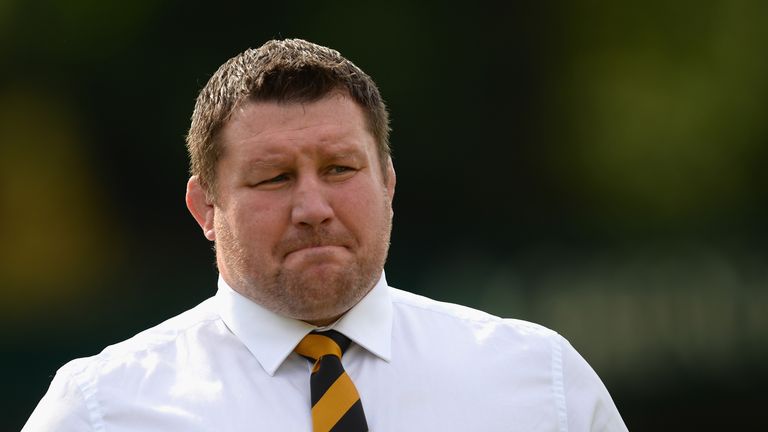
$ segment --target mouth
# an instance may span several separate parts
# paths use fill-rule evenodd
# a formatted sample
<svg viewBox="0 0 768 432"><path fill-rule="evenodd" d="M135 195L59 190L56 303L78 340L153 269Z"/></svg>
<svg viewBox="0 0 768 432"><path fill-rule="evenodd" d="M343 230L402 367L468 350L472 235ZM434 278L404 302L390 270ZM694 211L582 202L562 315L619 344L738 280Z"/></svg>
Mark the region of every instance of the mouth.
<svg viewBox="0 0 768 432"><path fill-rule="evenodd" d="M279 244L278 256L282 255L284 260L292 255L314 257L321 257L344 253L350 251L351 246L355 244L351 237L344 233L335 233L329 231L304 233L299 232L292 233Z"/></svg>
<svg viewBox="0 0 768 432"><path fill-rule="evenodd" d="M307 245L294 248L284 255L287 257L296 254L325 254L334 253L340 250L347 250L346 246L341 245L323 244L318 245Z"/></svg>

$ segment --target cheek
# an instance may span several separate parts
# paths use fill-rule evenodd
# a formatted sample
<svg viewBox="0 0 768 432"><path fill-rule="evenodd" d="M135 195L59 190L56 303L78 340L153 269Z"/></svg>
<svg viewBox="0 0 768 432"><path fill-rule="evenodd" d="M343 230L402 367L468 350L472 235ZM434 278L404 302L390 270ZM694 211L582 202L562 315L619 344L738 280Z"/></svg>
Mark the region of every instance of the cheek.
<svg viewBox="0 0 768 432"><path fill-rule="evenodd" d="M283 230L286 223L285 208L277 201L268 202L252 200L240 200L233 207L231 212L233 219L229 219L233 222L233 228L237 237L252 243L258 240L254 246L258 246L262 242L268 242L273 238L279 238Z"/></svg>
<svg viewBox="0 0 768 432"><path fill-rule="evenodd" d="M376 188L369 185L366 187L353 187L348 189L337 201L336 212L338 217L349 225L354 226L356 230L371 231L379 224L383 223L383 219L389 215L388 207L386 203L386 195L383 187Z"/></svg>

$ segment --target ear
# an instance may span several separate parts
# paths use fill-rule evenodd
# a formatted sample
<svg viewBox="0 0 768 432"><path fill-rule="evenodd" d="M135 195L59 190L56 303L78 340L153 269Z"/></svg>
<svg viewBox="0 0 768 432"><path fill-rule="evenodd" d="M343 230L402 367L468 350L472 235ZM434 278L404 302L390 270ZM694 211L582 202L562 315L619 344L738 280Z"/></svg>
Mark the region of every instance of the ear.
<svg viewBox="0 0 768 432"><path fill-rule="evenodd" d="M202 229L206 238L211 241L215 240L214 218L215 210L213 203L209 201L206 193L199 181L198 176L192 176L189 180L187 184L186 194L185 198L187 207L190 212Z"/></svg>
<svg viewBox="0 0 768 432"><path fill-rule="evenodd" d="M396 180L396 176L393 164L391 157L387 157L387 177L385 181L385 185L390 203L391 204L394 196Z"/></svg>

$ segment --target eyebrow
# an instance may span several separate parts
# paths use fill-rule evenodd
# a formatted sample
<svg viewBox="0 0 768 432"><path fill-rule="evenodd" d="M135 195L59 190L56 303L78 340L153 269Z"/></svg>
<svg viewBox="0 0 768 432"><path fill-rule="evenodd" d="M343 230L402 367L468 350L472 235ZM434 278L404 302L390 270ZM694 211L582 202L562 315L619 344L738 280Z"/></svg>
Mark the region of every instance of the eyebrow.
<svg viewBox="0 0 768 432"><path fill-rule="evenodd" d="M341 146L333 146L337 148L332 148L327 150L323 149L320 153L322 157L329 159L335 160L349 158L359 158L365 156L365 152L361 149L355 147Z"/></svg>
<svg viewBox="0 0 768 432"><path fill-rule="evenodd" d="M277 167L283 163L277 158L271 158L267 159L263 158L256 159L246 160L247 166L268 167L266 168Z"/></svg>
<svg viewBox="0 0 768 432"><path fill-rule="evenodd" d="M289 163L291 156L286 157L282 155L262 155L244 161L248 171L263 169L271 169L280 168ZM324 149L319 152L320 158L327 161L352 160L358 161L365 159L365 152L359 149L351 148L345 148L337 150L329 149Z"/></svg>
<svg viewBox="0 0 768 432"><path fill-rule="evenodd" d="M337 153L333 153L326 155L324 155L324 157L330 160L340 160L353 158L352 159L358 158L361 156L360 152L335 152Z"/></svg>
<svg viewBox="0 0 768 432"><path fill-rule="evenodd" d="M264 170L268 170L281 169L285 165L285 161L283 158L275 157L268 157L266 158L260 157L244 161L245 168L245 172L250 173L255 171Z"/></svg>

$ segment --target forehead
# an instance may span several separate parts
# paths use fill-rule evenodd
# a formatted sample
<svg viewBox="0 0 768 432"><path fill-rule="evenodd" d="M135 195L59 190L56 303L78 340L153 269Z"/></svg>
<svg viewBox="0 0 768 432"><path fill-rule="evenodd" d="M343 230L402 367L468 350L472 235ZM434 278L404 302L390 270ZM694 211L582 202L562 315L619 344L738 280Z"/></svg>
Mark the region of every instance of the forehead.
<svg viewBox="0 0 768 432"><path fill-rule="evenodd" d="M248 150L285 150L310 144L314 144L319 149L339 151L333 147L357 146L371 143L365 147L373 147L373 138L368 128L365 116L358 104L344 94L333 93L321 99L310 102L295 102L249 101L235 111L220 133L220 143L225 154L231 151Z"/></svg>

